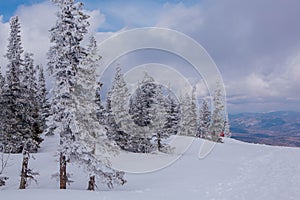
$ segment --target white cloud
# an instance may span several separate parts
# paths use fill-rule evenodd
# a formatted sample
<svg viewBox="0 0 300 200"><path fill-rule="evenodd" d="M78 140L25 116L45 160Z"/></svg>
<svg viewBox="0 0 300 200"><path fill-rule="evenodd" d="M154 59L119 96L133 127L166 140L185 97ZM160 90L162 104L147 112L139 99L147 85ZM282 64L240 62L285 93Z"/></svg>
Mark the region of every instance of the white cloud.
<svg viewBox="0 0 300 200"><path fill-rule="evenodd" d="M285 64L280 68L276 68L270 73L265 74L261 73L253 73L245 77L241 77L227 82L228 101L229 105L231 111L235 112L239 112L240 110L253 112L254 111L286 110L294 110L300 109L299 103L300 99L299 87L300 83L300 53L298 53L286 59Z"/></svg>
<svg viewBox="0 0 300 200"><path fill-rule="evenodd" d="M181 31L185 33L193 33L198 31L200 30L203 23L203 19L202 8L198 5L187 7L182 3L176 4L172 4L169 3L165 4L162 10L158 21L156 25L159 27L164 27L173 29Z"/></svg>
<svg viewBox="0 0 300 200"><path fill-rule="evenodd" d="M300 50L299 48L299 52L289 57L285 63L283 72L279 71L280 75L273 75L271 80L271 84L278 88L280 94L285 97L287 98L298 99L299 102L300 100L299 86L300 84Z"/></svg>
<svg viewBox="0 0 300 200"><path fill-rule="evenodd" d="M45 65L47 61L46 62L47 57L46 54L48 50L50 45L50 41L49 37L50 37L49 31L55 23L56 19L55 13L57 12L57 8L53 5L47 2L43 2L45 3L35 4L31 6L23 6L19 7L15 14L19 16L21 27L21 34L23 46L26 52L30 52L34 54L35 64L41 64Z"/></svg>
<svg viewBox="0 0 300 200"><path fill-rule="evenodd" d="M197 82L196 87L196 94L198 98L208 98L206 97L210 96L208 89L204 80L202 78L201 80Z"/></svg>
<svg viewBox="0 0 300 200"><path fill-rule="evenodd" d="M96 33L100 27L104 24L106 19L105 20L105 16L104 14L99 11L101 10L95 10L91 11L85 10L86 14L90 16L89 20L90 24L89 29L89 33Z"/></svg>
<svg viewBox="0 0 300 200"><path fill-rule="evenodd" d="M265 79L261 76L255 73L252 73L246 78L244 88L245 91L249 92L249 94L257 96L262 96L269 95L273 92L270 91L270 86L268 82L269 81L263 80Z"/></svg>

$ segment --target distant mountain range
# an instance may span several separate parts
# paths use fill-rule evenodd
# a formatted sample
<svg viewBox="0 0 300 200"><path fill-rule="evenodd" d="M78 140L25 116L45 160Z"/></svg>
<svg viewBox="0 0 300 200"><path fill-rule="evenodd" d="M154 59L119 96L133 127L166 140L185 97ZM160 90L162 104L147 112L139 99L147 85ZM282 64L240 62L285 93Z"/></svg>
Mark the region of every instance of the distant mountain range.
<svg viewBox="0 0 300 200"><path fill-rule="evenodd" d="M300 112L286 111L277 111L279 112L259 113L250 113L230 114L229 117L230 124L231 126L232 138L247 142L266 144L273 145L285 146L300 147Z"/></svg>

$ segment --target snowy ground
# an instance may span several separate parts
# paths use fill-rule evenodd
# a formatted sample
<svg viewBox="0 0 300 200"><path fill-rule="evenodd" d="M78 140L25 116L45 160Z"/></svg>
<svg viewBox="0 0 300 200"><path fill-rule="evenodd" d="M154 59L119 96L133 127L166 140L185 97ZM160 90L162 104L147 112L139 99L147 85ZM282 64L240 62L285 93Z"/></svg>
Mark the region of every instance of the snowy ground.
<svg viewBox="0 0 300 200"><path fill-rule="evenodd" d="M57 142L57 138L47 138L43 145L40 153L34 155L36 160L30 160L29 165L34 169L40 173L37 184L32 182L27 190L22 191L17 189L19 185L19 173L21 165L21 160L20 155L15 155L10 157L10 166L4 173L10 177L6 186L0 188L0 200L19 199L25 200L40 199L46 200L59 199L66 199L79 200L83 199L94 200L108 200L127 199L131 200L154 199L190 200L197 199L223 199L236 200L248 199L277 200L300 199L300 148L287 148L243 143L232 139L226 139L224 144L217 144L211 153L204 160L199 160L197 157L200 145L204 142L200 139L196 139L189 149L173 164L163 169L153 172L136 174L126 173L127 184L110 190L100 185L96 192L90 192L85 190L87 187L87 176L74 166L69 166L68 170L74 175L73 179L75 182L70 185L66 191L58 190L58 183L55 179L51 178L52 174L56 173L58 168L55 153ZM129 162L130 154L122 153L118 159L124 159L124 162ZM145 163L149 160L149 155L143 155L138 154L139 159ZM164 158L169 155L155 154L150 155L151 156Z"/></svg>

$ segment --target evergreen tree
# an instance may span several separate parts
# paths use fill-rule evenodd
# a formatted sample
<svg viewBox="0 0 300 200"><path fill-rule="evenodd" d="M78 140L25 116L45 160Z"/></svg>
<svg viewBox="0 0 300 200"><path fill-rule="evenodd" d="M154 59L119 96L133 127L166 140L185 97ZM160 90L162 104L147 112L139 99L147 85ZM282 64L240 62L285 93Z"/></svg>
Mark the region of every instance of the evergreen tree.
<svg viewBox="0 0 300 200"><path fill-rule="evenodd" d="M74 92L75 96L76 110L76 116L77 130L80 134L80 138L85 141L91 150L92 153L95 152L95 144L97 137L101 137L105 136L103 128L100 124L97 118L96 89L97 89L96 74L96 68L97 64L100 59L96 52L97 48L95 37L91 37L89 43L87 50L87 55L78 67L76 78L76 84Z"/></svg>
<svg viewBox="0 0 300 200"><path fill-rule="evenodd" d="M194 86L192 90L191 107L190 105L191 112L190 110L191 114L191 118L190 121L191 119L190 126L190 131L192 135L192 136L196 136L197 132L197 110L196 99L197 101L196 96L196 86Z"/></svg>
<svg viewBox="0 0 300 200"><path fill-rule="evenodd" d="M46 120L50 113L49 114L50 105L47 98L47 92L45 78L43 66L39 65L36 68L38 74L37 75L37 85L38 89L37 94L38 103L39 111L39 122L40 126L43 131L46 130L47 126L46 124Z"/></svg>
<svg viewBox="0 0 300 200"><path fill-rule="evenodd" d="M97 82L96 95L96 104L97 108L96 109L96 113L98 120L99 121L101 125L105 125L106 124L105 117L105 109L101 102L101 93L102 85L104 85L100 82Z"/></svg>
<svg viewBox="0 0 300 200"><path fill-rule="evenodd" d="M194 98L191 98L187 93L186 95L183 99L181 96L181 113L180 130L180 134L183 135L192 136L196 136L196 132L197 128L196 120L195 103L193 103Z"/></svg>
<svg viewBox="0 0 300 200"><path fill-rule="evenodd" d="M199 124L198 128L197 137L206 138L208 134L209 130L211 115L211 113L210 113L207 100L204 99L202 103L202 105L200 109L199 116Z"/></svg>
<svg viewBox="0 0 300 200"><path fill-rule="evenodd" d="M2 90L5 83L5 79L3 75L2 74L1 65L0 68L0 95L2 92Z"/></svg>
<svg viewBox="0 0 300 200"><path fill-rule="evenodd" d="M109 119L110 133L110 138L114 140L121 148L127 150L131 149L132 141L134 134L133 121L129 114L127 103L129 95L128 89L122 73L121 72L121 68L117 66L114 79L112 87L108 95L109 102L107 102L109 107L108 108Z"/></svg>
<svg viewBox="0 0 300 200"><path fill-rule="evenodd" d="M140 83L137 89L133 95L131 97L129 101L129 113L131 116L135 124L136 124L139 126L146 126L147 122L143 119L145 114L147 114L145 110L147 109L143 106L143 99L141 85Z"/></svg>
<svg viewBox="0 0 300 200"><path fill-rule="evenodd" d="M228 119L224 121L224 128L223 132L225 137L231 137L231 134L229 120Z"/></svg>
<svg viewBox="0 0 300 200"><path fill-rule="evenodd" d="M124 184L123 172L117 172L109 168L107 164L102 160L96 159L94 154L99 147L102 151L109 151L109 149L105 149L105 145L104 131L100 126L96 118L95 107L95 98L89 100L91 96L95 97L96 92L95 69L94 63L95 59L94 44L90 44L88 50L82 47L81 43L87 31L88 23L88 16L82 12L83 3L76 3L72 0L53 0L54 3L58 5L60 9L57 15L58 18L55 27L51 29L51 41L54 45L50 47L49 54L49 71L54 76L55 80L52 98L52 106L51 110L53 117L53 123L52 127L55 127L54 133L60 134L60 188L65 190L67 179L66 165L68 161L83 167L91 176L96 175L100 177L102 181L112 187L113 182ZM96 138L99 142L95 143Z"/></svg>
<svg viewBox="0 0 300 200"><path fill-rule="evenodd" d="M109 139L114 140L115 140L114 136L116 136L116 133L115 133L118 129L117 123L116 123L114 114L112 110L111 101L113 100L111 100L113 85L112 88L109 89L107 94L106 97L106 102L105 119L105 124L107 125L106 129L107 131L107 135Z"/></svg>
<svg viewBox="0 0 300 200"><path fill-rule="evenodd" d="M58 133L60 136L60 188L65 190L67 180L66 165L72 153L74 153L74 149L71 148L75 141L78 137L75 123L76 119L75 110L76 109L75 104L74 88L76 84L76 73L81 60L87 55L84 49L80 44L87 32L87 28L89 24L87 20L89 17L82 12L82 3L74 3L74 0L52 0L54 4L58 5L60 9L57 15L56 25L50 30L51 34L50 41L53 44L50 48L48 53L49 57L48 69L55 80L52 96L51 109L51 113L53 116L51 127L55 128L54 133Z"/></svg>
<svg viewBox="0 0 300 200"><path fill-rule="evenodd" d="M135 126L136 132L134 140L133 138L134 143L139 143L139 145L134 145L139 149L138 152L149 152L153 150L153 149L158 146L160 150L163 146L161 140L169 136L169 133L165 131L167 128L165 126L167 122L166 116L167 112L165 106L164 98L162 92L162 88L157 84L155 82L154 78L145 73L144 77L142 81L132 97L129 103L130 107L130 113L136 127ZM151 144L151 140L155 137L156 144Z"/></svg>
<svg viewBox="0 0 300 200"><path fill-rule="evenodd" d="M219 140L219 136L222 132L224 128L224 102L222 98L221 87L218 83L217 86L214 91L213 98L213 110L211 119L210 134L210 139L214 141L218 141Z"/></svg>
<svg viewBox="0 0 300 200"><path fill-rule="evenodd" d="M179 129L180 119L180 107L178 102L175 98L177 97L172 97L170 93L170 91L168 91L168 94L166 98L165 96L165 102L164 104L166 112L166 123L164 127L164 130L170 135L176 135Z"/></svg>
<svg viewBox="0 0 300 200"><path fill-rule="evenodd" d="M190 135L190 117L191 113L190 111L191 101L191 97L187 94L186 93L185 97L180 97L180 103L181 113L180 130L180 134L183 135Z"/></svg>
<svg viewBox="0 0 300 200"><path fill-rule="evenodd" d="M22 71L22 83L25 87L25 89L24 94L27 100L28 105L28 109L26 115L28 119L29 125L31 130L32 138L34 142L33 146L29 148L31 149L35 149L36 152L39 145L43 140L40 136L40 135L43 131L43 129L40 123L40 111L38 97L37 99L38 93L38 88L36 76L36 71L34 67L33 54L27 53L25 53L24 60L24 67Z"/></svg>
<svg viewBox="0 0 300 200"><path fill-rule="evenodd" d="M111 93L111 104L112 112L114 113L116 121L119 127L123 127L124 128L128 123L128 111L127 102L129 95L128 89L122 73L121 72L121 68L117 66L115 76Z"/></svg>
<svg viewBox="0 0 300 200"><path fill-rule="evenodd" d="M145 74L141 84L136 91L135 95L132 100L131 104L130 113L132 113L132 118L137 125L142 126L142 127L147 126L151 123L153 116L152 107L156 100L154 99L157 97L159 90L158 85L156 84L154 79L146 73Z"/></svg>
<svg viewBox="0 0 300 200"><path fill-rule="evenodd" d="M10 34L9 39L8 50L6 55L8 62L6 77L6 84L4 85L0 100L0 105L2 109L0 120L0 138L2 145L1 149L5 152L17 153L21 153L24 147L25 142L30 145L30 149L26 149L31 152L36 151L37 143L33 140L32 133L32 115L28 115L28 113L31 113L32 106L28 100L26 84L21 84L22 68L24 62L21 58L23 51L22 44L21 46L20 24L17 16L11 18L10 23Z"/></svg>
<svg viewBox="0 0 300 200"><path fill-rule="evenodd" d="M97 91L96 69L100 56L97 55L97 47L95 38L91 36L87 51L87 56L82 62L77 71L75 92L76 104L76 124L79 135L79 141L74 142L79 146L75 146L76 153L71 156L76 156L75 161L81 165L83 165L90 175L90 182L95 181L95 175L101 180L106 179L108 186L112 186L112 181L117 181L122 184L126 181L123 178L123 173L114 170L109 167L110 164L106 154L117 154L117 147L107 139L104 128L99 122L97 118L96 89ZM95 184L90 183L90 191L95 189L91 187ZM102 165L102 169L98 167ZM95 156L97 153L97 159Z"/></svg>
<svg viewBox="0 0 300 200"><path fill-rule="evenodd" d="M153 100L152 108L151 113L152 111L151 116L153 116L151 120L150 126L150 130L152 133L152 137L156 138L155 139L156 145L158 150L162 152L162 148L166 145L164 145L162 140L167 138L170 136L170 132L166 129L167 119L167 111L165 105L165 100L159 86L157 86L158 90L156 92L156 96Z"/></svg>

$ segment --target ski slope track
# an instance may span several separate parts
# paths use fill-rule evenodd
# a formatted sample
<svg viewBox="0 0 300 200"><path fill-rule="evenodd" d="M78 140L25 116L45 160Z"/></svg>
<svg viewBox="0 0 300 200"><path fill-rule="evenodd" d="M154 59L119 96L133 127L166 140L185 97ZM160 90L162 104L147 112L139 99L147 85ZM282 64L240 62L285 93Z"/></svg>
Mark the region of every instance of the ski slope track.
<svg viewBox="0 0 300 200"><path fill-rule="evenodd" d="M213 150L205 159L198 159L199 148L203 143L203 139L196 139L188 150L175 162L169 166L151 173L141 173L137 174L129 173L126 174L127 183L123 186L117 186L111 190L104 186L98 184L97 191L93 192L87 191L88 175L76 166L68 165L68 172L73 174L74 183L68 186L66 190L58 190L59 184L55 178L51 178L53 174L58 173L58 167L56 151L58 142L58 138L54 137L47 137L43 144L40 152L34 155L35 159L30 159L29 166L40 174L37 178L37 183L31 182L26 190L18 190L20 177L19 177L21 165L21 155L11 155L9 161L9 166L3 174L10 177L6 185L0 188L0 199L5 200L16 199L29 200L36 199L51 200L55 199L76 200L86 199L91 200L115 200L119 199L138 200L168 199L175 200L225 199L232 200L254 199L269 200L296 200L300 199L300 148L270 146L246 143L231 139L226 139L223 144L216 144ZM128 162L128 158L131 154L123 151L118 158L118 162ZM150 156L157 156L163 159L171 155L159 153L155 153ZM133 156L140 156L142 161L147 162L147 155L143 154L136 154Z"/></svg>

